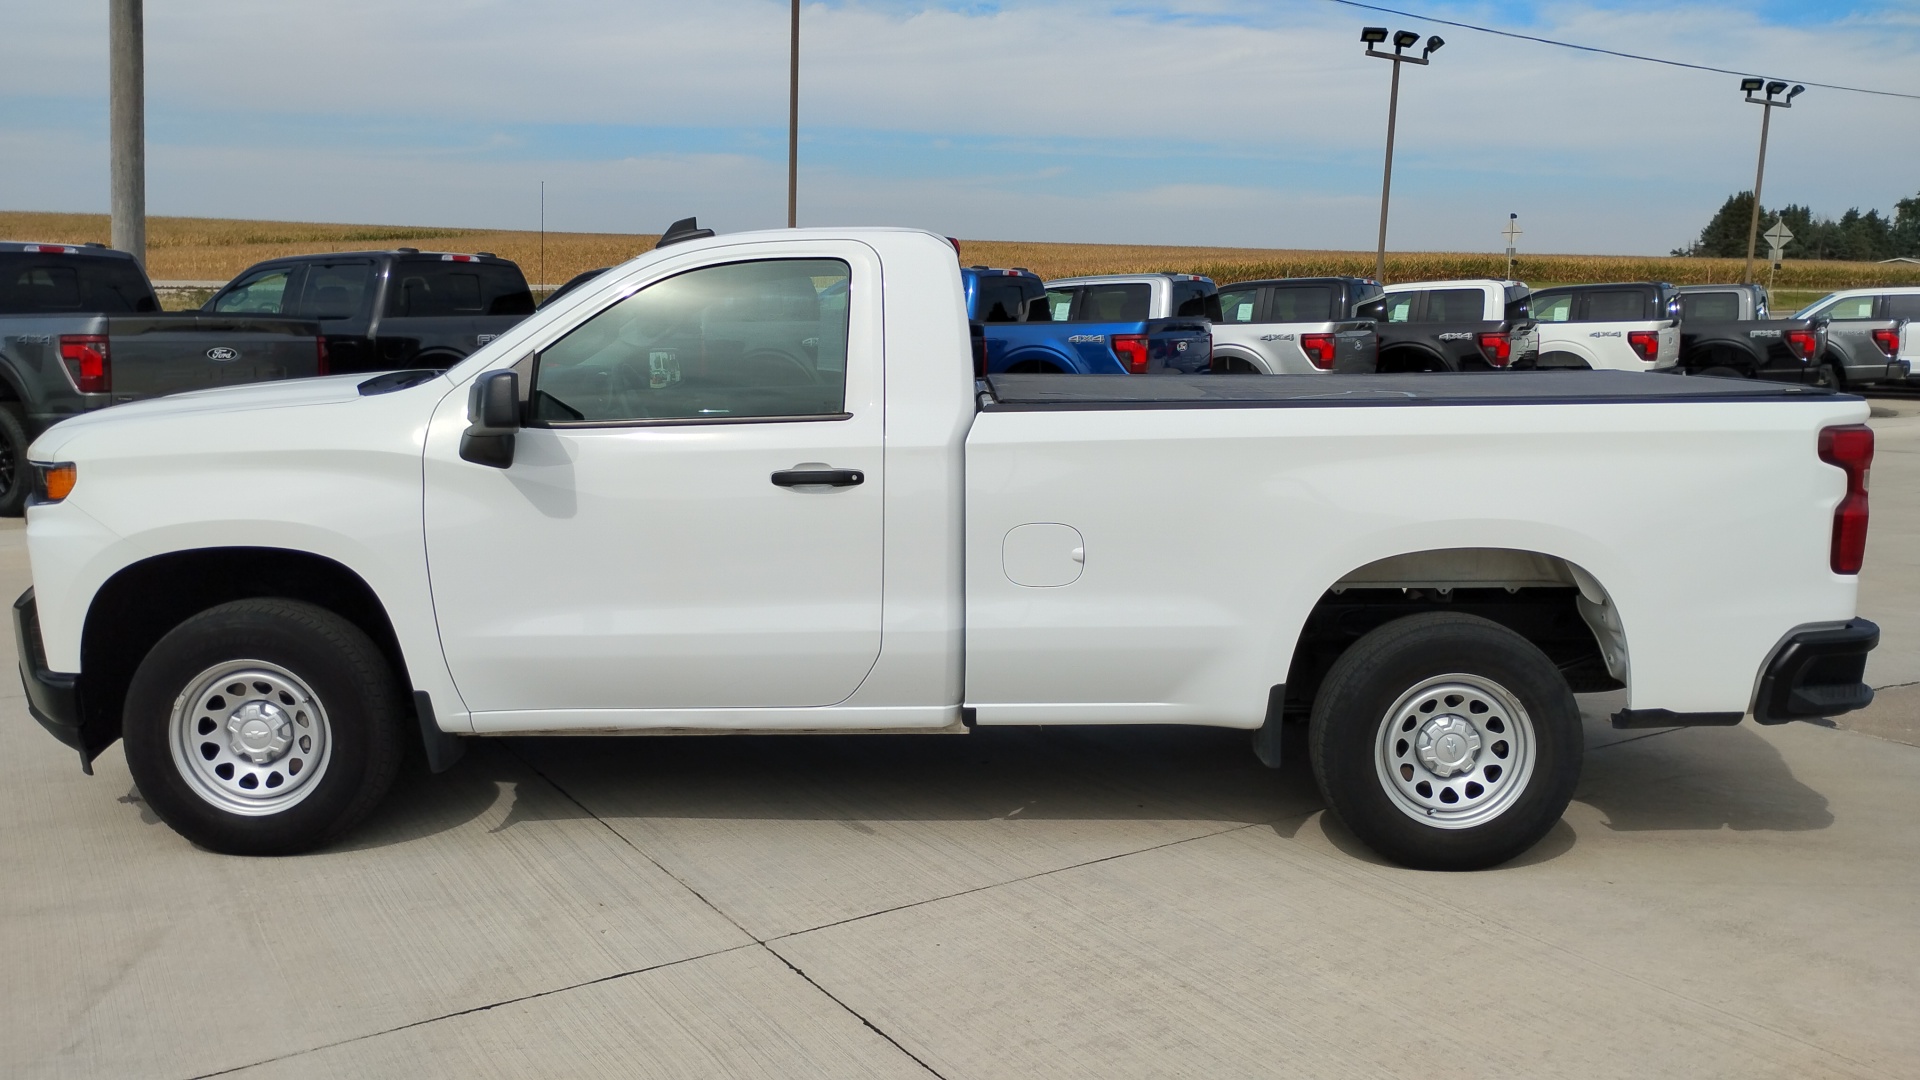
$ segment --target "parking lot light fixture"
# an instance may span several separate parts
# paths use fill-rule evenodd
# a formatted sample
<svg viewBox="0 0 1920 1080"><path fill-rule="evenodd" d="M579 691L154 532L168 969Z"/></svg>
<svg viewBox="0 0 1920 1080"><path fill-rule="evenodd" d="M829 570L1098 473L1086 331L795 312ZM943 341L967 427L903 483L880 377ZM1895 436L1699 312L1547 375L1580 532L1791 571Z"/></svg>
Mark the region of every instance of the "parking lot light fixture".
<svg viewBox="0 0 1920 1080"><path fill-rule="evenodd" d="M1746 255L1743 282L1753 284L1753 265L1758 233L1757 229L1771 114L1773 108L1791 108L1793 99L1806 90L1803 85L1790 85L1784 81L1768 81L1758 78L1742 78L1741 87L1748 102L1763 106L1763 117ZM1755 96L1764 90L1764 96Z"/></svg>
<svg viewBox="0 0 1920 1080"><path fill-rule="evenodd" d="M1430 37L1421 56L1407 55L1405 50L1420 42L1420 35L1407 29L1393 33L1394 52L1386 52L1374 47L1386 40L1387 30L1380 27L1367 27L1362 30L1362 41L1367 44L1366 55L1393 62L1378 239L1374 279L1384 284L1386 280L1384 256L1386 240L1393 154L1396 127L1398 90L1401 64L1427 65L1431 54L1444 45L1444 41L1437 36Z"/></svg>

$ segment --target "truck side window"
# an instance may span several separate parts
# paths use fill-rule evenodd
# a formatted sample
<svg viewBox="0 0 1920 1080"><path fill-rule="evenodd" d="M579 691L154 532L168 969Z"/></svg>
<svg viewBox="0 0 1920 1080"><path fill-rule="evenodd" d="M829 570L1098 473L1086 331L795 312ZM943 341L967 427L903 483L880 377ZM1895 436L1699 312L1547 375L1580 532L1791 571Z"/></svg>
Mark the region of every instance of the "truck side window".
<svg viewBox="0 0 1920 1080"><path fill-rule="evenodd" d="M650 285L606 308L540 353L534 374L532 402L535 422L561 426L588 426L663 419L725 420L739 418L839 416L844 408L850 269L842 260L754 260L696 269Z"/></svg>
<svg viewBox="0 0 1920 1080"><path fill-rule="evenodd" d="M1740 306L1738 294L1732 291L1681 293L1682 319L1688 320L1740 322ZM1757 317L1764 318L1763 314L1756 313Z"/></svg>
<svg viewBox="0 0 1920 1080"><path fill-rule="evenodd" d="M1389 323L1408 323L1412 321L1414 306L1418 294L1410 292L1389 295L1385 301L1385 321Z"/></svg>
<svg viewBox="0 0 1920 1080"><path fill-rule="evenodd" d="M1255 288L1229 290L1218 294L1223 317L1220 321L1231 324L1242 324L1255 322L1256 318L1259 290Z"/></svg>
<svg viewBox="0 0 1920 1080"><path fill-rule="evenodd" d="M1335 319L1333 288L1326 286L1307 287L1277 287L1272 290L1270 304L1271 322L1321 322Z"/></svg>
<svg viewBox="0 0 1920 1080"><path fill-rule="evenodd" d="M1046 300L1050 314L1049 322L1066 322L1072 319L1072 310L1078 289L1070 288L1047 290Z"/></svg>
<svg viewBox="0 0 1920 1080"><path fill-rule="evenodd" d="M1173 290L1173 315L1177 317L1197 318L1209 316L1208 299L1214 296L1213 290L1203 283L1197 282L1175 282Z"/></svg>
<svg viewBox="0 0 1920 1080"><path fill-rule="evenodd" d="M1564 323L1572 320L1573 295L1566 293L1557 294L1535 293L1530 298L1529 307L1533 320L1544 323Z"/></svg>
<svg viewBox="0 0 1920 1080"><path fill-rule="evenodd" d="M1585 296L1585 310L1581 321L1600 322L1636 321L1660 317L1650 312L1647 291L1638 289L1604 290L1588 292Z"/></svg>
<svg viewBox="0 0 1920 1080"><path fill-rule="evenodd" d="M1480 322L1486 319L1486 296L1480 289L1439 289L1427 292L1428 303L1424 321L1431 323L1464 322Z"/></svg>
<svg viewBox="0 0 1920 1080"><path fill-rule="evenodd" d="M1885 297L1887 304L1885 317L1891 319L1908 319L1920 321L1920 294L1893 294Z"/></svg>
<svg viewBox="0 0 1920 1080"><path fill-rule="evenodd" d="M292 313L308 319L339 319L350 318L361 313L363 302L372 278L372 263L364 261L335 264L309 263L299 302Z"/></svg>
<svg viewBox="0 0 1920 1080"><path fill-rule="evenodd" d="M1871 295L1843 298L1830 305L1822 314L1833 320L1846 320L1869 319L1873 317L1874 304L1876 297Z"/></svg>
<svg viewBox="0 0 1920 1080"><path fill-rule="evenodd" d="M220 313L283 314L286 306L288 287L294 272L293 267L276 267L256 272L231 285L214 299L212 310Z"/></svg>

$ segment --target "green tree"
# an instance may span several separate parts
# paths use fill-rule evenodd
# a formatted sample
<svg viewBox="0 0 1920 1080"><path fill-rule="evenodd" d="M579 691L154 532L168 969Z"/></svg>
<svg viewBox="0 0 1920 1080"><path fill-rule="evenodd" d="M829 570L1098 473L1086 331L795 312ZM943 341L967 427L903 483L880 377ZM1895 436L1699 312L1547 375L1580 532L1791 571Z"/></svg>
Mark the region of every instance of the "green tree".
<svg viewBox="0 0 1920 1080"><path fill-rule="evenodd" d="M1759 231L1763 233L1777 220L1784 222L1795 237L1787 249L1794 258L1870 261L1902 256L1920 257L1920 195L1897 202L1892 216L1883 216L1878 210L1851 208L1837 220L1815 217L1810 207L1792 204L1776 209L1761 208ZM1744 258L1753 201L1751 192L1741 192L1729 197L1690 246L1673 250L1674 255ZM1766 244L1756 239L1756 255L1765 256Z"/></svg>

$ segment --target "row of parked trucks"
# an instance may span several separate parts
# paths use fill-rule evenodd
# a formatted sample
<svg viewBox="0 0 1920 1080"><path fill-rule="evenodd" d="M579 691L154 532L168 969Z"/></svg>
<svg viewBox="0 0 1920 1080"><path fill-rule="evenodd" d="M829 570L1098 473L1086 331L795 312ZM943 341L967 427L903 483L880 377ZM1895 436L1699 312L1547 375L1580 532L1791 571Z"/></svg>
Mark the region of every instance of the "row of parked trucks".
<svg viewBox="0 0 1920 1080"><path fill-rule="evenodd" d="M1910 380L1914 348L1906 324L1920 315L1920 288L1857 289L1833 294L1789 319L1770 318L1764 291L1755 286L1624 283L1531 290L1523 282L1500 280L1431 281L1388 285L1350 276L1215 283L1202 275L1171 273L1088 276L1044 281L1028 269L970 266L961 270L969 317L976 323L981 373L1244 374L1410 373L1484 370L1609 369L1766 378L1841 388ZM124 402L218 385L332 374L450 367L535 311L534 296L518 265L489 253L441 253L404 249L282 257L247 268L194 312L161 312L153 287L132 256L96 244L0 243L0 514L19 514L27 493L25 448L35 436L66 417ZM669 235L707 234L689 219ZM580 274L555 299L602 272Z"/></svg>

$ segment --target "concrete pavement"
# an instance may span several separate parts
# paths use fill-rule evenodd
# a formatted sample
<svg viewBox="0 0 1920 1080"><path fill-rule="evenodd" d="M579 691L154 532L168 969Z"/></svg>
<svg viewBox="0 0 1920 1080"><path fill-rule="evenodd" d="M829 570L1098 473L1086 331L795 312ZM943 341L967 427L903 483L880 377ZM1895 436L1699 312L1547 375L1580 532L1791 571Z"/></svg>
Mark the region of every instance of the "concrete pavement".
<svg viewBox="0 0 1920 1080"><path fill-rule="evenodd" d="M1914 820L1920 748L1892 741L1920 711L1920 688L1895 688L1843 730L1807 725L1621 733L1597 720L1619 704L1608 694L1585 700L1590 754L1574 807L1543 844L1511 866L1475 875L1430 875L1382 865L1323 812L1297 742L1278 774L1255 765L1241 733L1201 730L983 730L967 736L577 739L483 742L450 774L414 777L343 847L291 860L235 860L196 850L151 818L112 748L91 778L26 716L17 690L0 696L0 1068L5 1077L390 1076L1252 1077L1256 1076L1905 1077L1920 1054L1920 828ZM1876 420L1881 435L1863 612L1887 629L1869 674L1877 685L1920 683L1920 417ZM25 586L18 529L0 529L0 593Z"/></svg>

